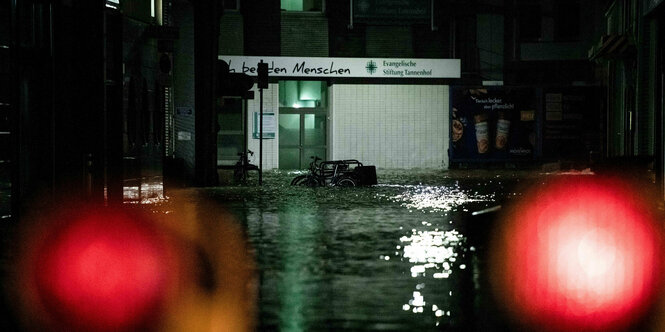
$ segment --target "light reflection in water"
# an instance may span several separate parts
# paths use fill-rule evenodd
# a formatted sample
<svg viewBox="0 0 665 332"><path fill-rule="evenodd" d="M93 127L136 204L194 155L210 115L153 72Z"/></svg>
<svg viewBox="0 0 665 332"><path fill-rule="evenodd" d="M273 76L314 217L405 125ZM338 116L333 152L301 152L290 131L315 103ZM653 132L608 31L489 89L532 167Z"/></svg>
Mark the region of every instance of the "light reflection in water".
<svg viewBox="0 0 665 332"><path fill-rule="evenodd" d="M490 201L494 200L494 194L487 194L485 195L477 193L470 194L459 188L459 185L451 186L437 186L415 185L379 185L385 187L398 187L407 189L405 192L389 198L392 202L401 202L401 206L411 209L426 212L444 212L451 211L465 203Z"/></svg>
<svg viewBox="0 0 665 332"><path fill-rule="evenodd" d="M410 271L412 278L423 278L429 275L435 279L449 278L453 272L453 267L457 259L459 250L464 241L464 236L455 230L443 231L436 229L433 231L420 231L413 229L409 236L401 236L400 241L404 246L396 246L398 250L403 247L403 260L406 258L412 264ZM411 311L416 314L424 313L427 303L422 292L425 287L425 283L418 283L412 297L408 302L401 307L405 311ZM444 310L436 304L431 304L431 311L437 319L436 325L438 326L442 317L451 315L450 310ZM457 268L464 269L467 267L463 264ZM452 290L450 294L452 297Z"/></svg>
<svg viewBox="0 0 665 332"><path fill-rule="evenodd" d="M163 182L161 178L156 179L142 179L140 185L128 186L127 184L123 188L123 199L126 203L139 204L155 204L163 202L169 199L164 194Z"/></svg>
<svg viewBox="0 0 665 332"><path fill-rule="evenodd" d="M451 263L455 262L458 255L455 250L461 243L463 236L455 230L445 231L433 230L435 231L416 231L415 228L410 236L404 236L400 238L400 242L405 243L403 257L408 258L410 263L415 263L411 268L411 273L412 277L425 276L428 269L434 269L433 275L436 279L439 274L445 275L446 279L452 272Z"/></svg>

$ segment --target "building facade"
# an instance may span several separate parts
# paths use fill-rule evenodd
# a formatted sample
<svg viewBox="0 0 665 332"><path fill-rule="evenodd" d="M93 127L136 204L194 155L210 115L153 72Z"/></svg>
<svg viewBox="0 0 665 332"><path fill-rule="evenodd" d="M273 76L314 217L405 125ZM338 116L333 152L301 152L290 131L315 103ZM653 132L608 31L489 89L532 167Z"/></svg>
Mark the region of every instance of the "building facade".
<svg viewBox="0 0 665 332"><path fill-rule="evenodd" d="M532 121L537 124L531 159L589 158L590 154L601 153L602 126L580 126L581 120L600 122L598 114L600 108L571 114L571 123L546 122L547 95L562 99L586 98L588 104L599 97L597 72L585 53L600 34L602 1L516 1L488 0L466 1L311 1L297 0L265 1L240 0L225 2L225 10L220 20L219 51L220 59L229 56L262 57L284 57L430 59L459 59L461 65L459 78L392 77L372 78L299 77L271 75L271 86L265 91L264 108L275 126L274 136L264 140L264 168L306 168L311 154L328 159L355 159L384 168L420 168L443 169L451 167L451 104L450 86L535 86ZM237 161L237 153L244 148L243 137L247 137L247 147L256 153L259 140L251 133L259 106L256 98L246 102L229 102L219 110L218 119L221 127L217 139L217 165L229 165ZM187 158L193 142L176 140L176 153ZM570 142L585 139L583 147L574 151L567 151ZM187 107L187 95L180 99L176 88L176 107ZM188 118L175 118L176 126L187 126ZM195 128L190 126L181 130L186 138ZM560 108L575 104L562 101ZM316 89L315 97L307 93ZM573 135L575 131L588 134Z"/></svg>
<svg viewBox="0 0 665 332"><path fill-rule="evenodd" d="M227 0L207 7L187 0L137 1L107 1L87 7L84 2L44 2L36 7L55 11L53 43L48 30L27 34L25 27L49 26L45 16L28 16L35 1L4 1L2 32L3 80L21 89L3 89L2 111L10 115L0 137L9 145L9 181L28 191L71 178L98 195L122 196L126 180L165 173L183 175L189 183L216 185L216 168L235 164L238 151L253 150L252 163L258 162L258 112L264 111L263 169L303 169L314 155L327 159L355 159L382 168L417 168L442 169L463 165L453 149L454 91L488 88L494 91L528 91L524 109L514 110L511 128L532 128L525 136L531 145L514 151L529 151L527 161L584 160L597 156L662 155L659 71L660 1L449 0L355 1L295 0ZM261 104L260 91L254 86L254 96L215 98L216 61L230 57L255 57L278 61L288 58L364 61L363 76L271 73ZM445 60L457 58L459 74L449 76L406 74L410 63ZM74 52L77 32L87 29L100 34L99 41L87 41L88 58ZM31 89L57 101L68 112L56 112L30 98L20 99ZM84 131L64 125L72 116L87 120ZM100 23L84 21L68 23L68 15L85 17L93 13ZM76 91L98 96L70 106ZM50 125L42 123L30 127L26 119L40 116L53 119ZM491 116L490 137L496 137L498 120L505 120L497 113ZM22 42L23 34L46 37ZM43 155L51 155L54 163L39 163ZM83 139L104 132L103 139ZM85 142L75 149L67 141ZM23 58L22 51L35 55ZM33 141L56 142L39 145Z"/></svg>
<svg viewBox="0 0 665 332"><path fill-rule="evenodd" d="M423 168L442 169L448 167L449 113L448 87L453 81L453 77L431 78L405 75L404 70L398 66L386 68L394 73L376 78L369 75L362 77L329 77L304 74L285 76L272 72L270 87L264 91L263 107L275 124L273 136L263 140L263 168L299 169L306 168L314 154L325 159L354 159L383 168ZM388 58L396 60L437 59L451 58L448 23L441 29L435 25L444 8L429 1L416 1L410 4L371 2L353 4L328 1L238 1L226 6L220 22L219 56L256 56L268 59L283 57L365 59ZM229 165L237 161L237 153L243 149L243 136L247 137L249 150L259 153L258 137L254 135L255 113L259 111L259 91L255 89L255 98L244 103L227 100L219 111L218 165ZM366 6L379 6L376 12L368 11L362 15L353 14L353 9L362 10ZM401 14L410 5L415 5L415 13ZM374 62L380 72L383 66ZM176 108L179 103L176 91ZM391 20L393 24L380 23ZM389 14L377 14L381 10Z"/></svg>
<svg viewBox="0 0 665 332"><path fill-rule="evenodd" d="M618 1L608 2L603 16L605 27L603 35L589 51L589 58L596 62L603 75L602 81L607 90L606 124L607 128L605 140L607 149L606 153L607 157L631 158L653 163L653 172L658 189L662 198L665 186L663 175L665 171L663 144L663 48L664 43L663 25L664 9L661 1L654 0L634 1L630 0Z"/></svg>

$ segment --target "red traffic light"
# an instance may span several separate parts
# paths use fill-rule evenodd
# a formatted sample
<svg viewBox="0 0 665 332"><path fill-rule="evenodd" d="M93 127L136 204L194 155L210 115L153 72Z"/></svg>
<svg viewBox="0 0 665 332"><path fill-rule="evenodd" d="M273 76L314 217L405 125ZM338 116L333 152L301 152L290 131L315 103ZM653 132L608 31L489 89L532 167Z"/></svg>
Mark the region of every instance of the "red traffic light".
<svg viewBox="0 0 665 332"><path fill-rule="evenodd" d="M491 247L490 272L496 294L513 317L521 323L537 330L554 331L608 331L625 329L641 319L657 297L662 279L662 237L647 202L625 183L589 177L567 180L559 180L538 190L533 190L500 221L501 227Z"/></svg>
<svg viewBox="0 0 665 332"><path fill-rule="evenodd" d="M56 326L74 330L115 331L132 330L151 323L158 315L167 291L176 277L173 269L174 263L169 254L168 244L146 218L118 210L102 209L83 213L58 216L72 219L53 221L58 226L49 228L49 233L36 244L33 258L27 272L32 279L32 286L39 302Z"/></svg>

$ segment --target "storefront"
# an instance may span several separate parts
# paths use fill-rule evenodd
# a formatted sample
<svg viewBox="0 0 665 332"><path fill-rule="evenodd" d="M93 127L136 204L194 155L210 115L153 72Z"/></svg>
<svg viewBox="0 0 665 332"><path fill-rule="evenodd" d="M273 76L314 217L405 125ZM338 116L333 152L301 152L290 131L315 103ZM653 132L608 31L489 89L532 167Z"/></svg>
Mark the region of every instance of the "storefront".
<svg viewBox="0 0 665 332"><path fill-rule="evenodd" d="M354 159L383 168L426 168L439 169L448 167L449 97L449 81L460 77L460 61L455 59L397 59L363 58L265 57L222 56L218 58L229 63L230 71L255 76L258 62L268 62L271 84L263 92L264 131L263 152L263 169L291 169L306 168L313 154L328 160ZM247 101L244 112L238 112L247 124L248 150L259 153L258 115L260 111L259 98ZM227 139L218 139L218 164L231 163L230 157L241 145L229 143ZM233 124L221 124L222 129ZM229 134L221 129L220 135ZM253 160L259 161L256 154Z"/></svg>

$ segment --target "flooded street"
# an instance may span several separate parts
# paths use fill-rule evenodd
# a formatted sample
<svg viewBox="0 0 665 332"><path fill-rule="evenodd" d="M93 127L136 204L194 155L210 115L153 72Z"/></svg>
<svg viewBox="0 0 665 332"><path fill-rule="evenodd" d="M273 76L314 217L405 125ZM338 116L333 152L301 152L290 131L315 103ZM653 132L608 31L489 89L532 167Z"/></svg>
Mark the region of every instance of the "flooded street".
<svg viewBox="0 0 665 332"><path fill-rule="evenodd" d="M505 331L543 330L558 331L582 330L587 331L662 330L665 304L662 294L662 212L647 212L652 208L635 189L587 171L556 172L493 170L455 170L447 171L379 171L377 185L369 187L291 187L290 182L299 172L266 172L262 188L256 185L252 176L248 185L193 188L161 194L159 182L125 188L129 198L126 213L150 224L136 213L147 210L167 236L163 243L165 261L152 266L163 266L164 276L183 282L169 289L177 294L164 300L164 323L156 331L248 330L273 331ZM74 240L65 244L87 247L87 239L115 234L119 258L152 252L133 248L128 256L125 249L135 237L122 235L121 225L132 225L133 219L108 219L109 212L100 210L90 219L73 218L78 222L56 231L90 230L93 235L56 237ZM68 267L81 256L76 249L66 261L44 249L45 256ZM32 273L18 268L17 281ZM91 219L96 227L74 228ZM490 280L500 299L496 301L490 289ZM19 291L17 296L26 297L34 291ZM13 258L8 255L5 267L10 269ZM5 316L13 313L5 303ZM500 205L502 217L494 213ZM490 236L498 240L488 246ZM106 230L102 223L114 226ZM632 182L633 187L646 183ZM44 246L60 242L44 242Z"/></svg>
<svg viewBox="0 0 665 332"><path fill-rule="evenodd" d="M259 270L259 329L289 331L334 330L342 329L383 331L430 330L499 330L489 304L490 298L482 277L484 261L478 255L479 248L467 236L467 223L472 212L491 207L516 195L510 190L521 178L504 171L499 176L490 171L428 172L391 171L378 173L378 185L371 187L343 188L333 187L314 188L292 187L288 184L297 173L266 173L263 186L230 186L204 190L225 207L246 227L247 235L255 253Z"/></svg>

